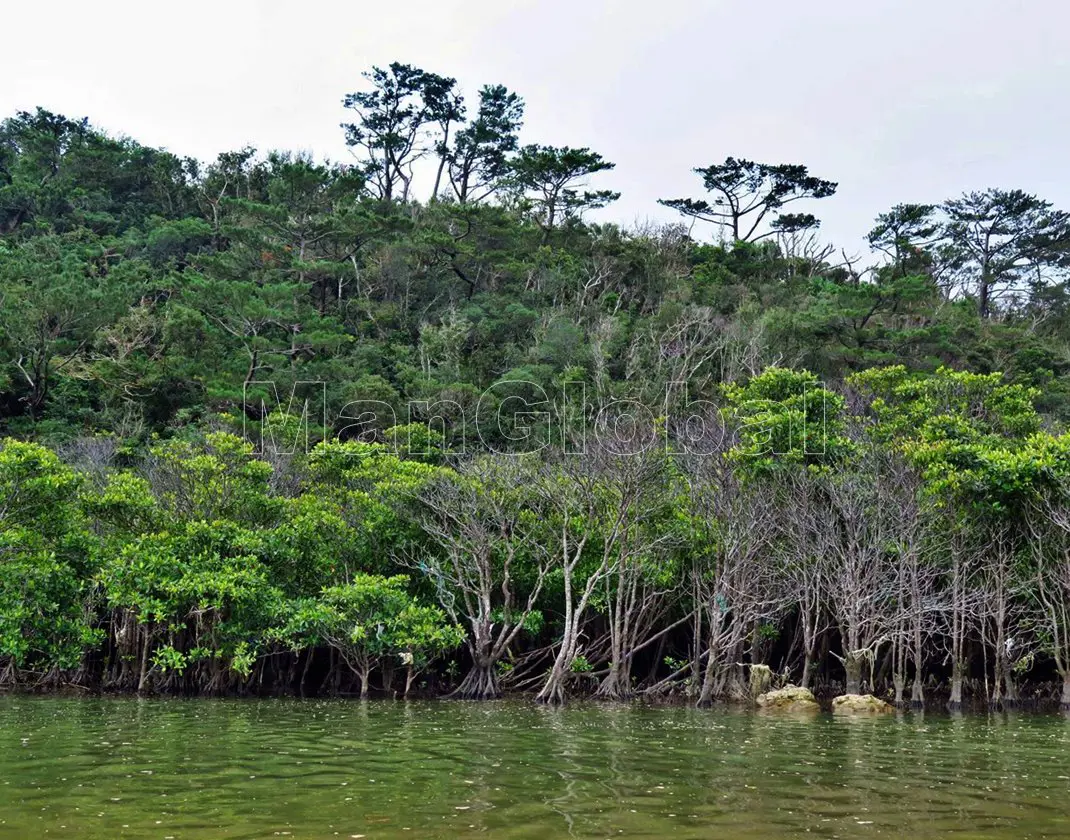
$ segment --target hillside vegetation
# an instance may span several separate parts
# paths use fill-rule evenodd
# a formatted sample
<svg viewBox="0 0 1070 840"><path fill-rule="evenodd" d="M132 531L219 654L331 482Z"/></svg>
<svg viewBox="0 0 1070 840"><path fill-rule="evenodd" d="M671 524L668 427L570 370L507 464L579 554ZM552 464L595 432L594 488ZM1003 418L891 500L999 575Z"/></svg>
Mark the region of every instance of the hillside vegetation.
<svg viewBox="0 0 1070 840"><path fill-rule="evenodd" d="M344 165L286 152L240 149L203 164L38 108L0 123L0 496L0 679L5 685L215 693L427 691L480 699L519 689L556 704L570 694L684 696L702 705L747 694L747 664L769 665L781 680L924 703L927 691L957 704L973 696L1008 705L1057 678L1070 705L1070 300L1070 217L1035 195L995 188L928 205L901 203L875 219L863 253L822 244L817 211L838 186L801 166L732 158L696 169L696 198L665 198L681 222L635 230L590 220L619 197L598 184L613 164L589 148L522 144L523 99L497 84L465 103L452 79L401 64L372 70L342 105L352 160Z"/></svg>

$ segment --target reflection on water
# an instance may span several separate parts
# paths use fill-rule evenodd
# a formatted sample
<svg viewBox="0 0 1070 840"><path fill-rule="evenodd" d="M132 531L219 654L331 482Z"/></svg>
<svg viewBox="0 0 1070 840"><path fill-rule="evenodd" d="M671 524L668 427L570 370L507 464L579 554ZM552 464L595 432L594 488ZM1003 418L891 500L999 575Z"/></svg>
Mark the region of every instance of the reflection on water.
<svg viewBox="0 0 1070 840"><path fill-rule="evenodd" d="M1070 838L1070 722L1059 716L948 717L931 715L851 721L824 716L796 719L729 711L580 705L556 711L521 703L361 703L353 701L205 701L0 697L0 837L163 838L365 837L371 840L458 838L739 838L908 836L912 838Z"/></svg>

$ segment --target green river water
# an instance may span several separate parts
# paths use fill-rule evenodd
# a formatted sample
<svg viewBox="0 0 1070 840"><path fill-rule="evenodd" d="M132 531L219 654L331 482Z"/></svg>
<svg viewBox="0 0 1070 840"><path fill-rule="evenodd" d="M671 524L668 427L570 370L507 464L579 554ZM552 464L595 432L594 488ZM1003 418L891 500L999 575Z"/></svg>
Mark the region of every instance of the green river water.
<svg viewBox="0 0 1070 840"><path fill-rule="evenodd" d="M333 838L436 840L440 838L747 838L844 837L1070 838L1070 721L1056 715L978 716L910 715L872 720L776 717L736 711L575 704L558 711L521 703L83 699L4 697L0 699L0 838Z"/></svg>

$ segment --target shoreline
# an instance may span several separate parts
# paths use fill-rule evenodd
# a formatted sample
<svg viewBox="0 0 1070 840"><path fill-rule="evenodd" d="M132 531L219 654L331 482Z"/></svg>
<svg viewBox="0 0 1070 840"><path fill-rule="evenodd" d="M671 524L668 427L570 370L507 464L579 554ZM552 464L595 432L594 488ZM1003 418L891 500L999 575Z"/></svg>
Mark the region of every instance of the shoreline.
<svg viewBox="0 0 1070 840"><path fill-rule="evenodd" d="M413 693L405 697L376 692L362 698L359 692L338 692L304 695L292 692L241 693L235 692L212 694L169 692L143 692L120 690L103 690L71 685L50 689L0 688L0 698L175 701L247 701L290 700L294 701L386 704L407 703L477 706L492 706L496 704L527 705L534 708L565 709L572 707L619 709L626 707L641 709L690 709L698 713L734 712L773 717L832 717L831 700L835 695L827 692L815 693L820 708L812 712L796 712L758 707L755 703L741 700L723 700L701 708L690 698L676 697L653 698L638 696L627 699L604 699L591 695L571 695L566 703L554 706L536 702L534 692L504 692L500 697L480 700L456 698L441 694ZM909 716L970 717L988 717L993 715L1062 716L1070 718L1070 710L1062 708L1058 699L1032 697L1008 706L994 706L981 699L966 701L957 709L948 708L946 699L926 703L922 708L914 708L908 703L898 706L889 702L893 712L873 717L903 718Z"/></svg>

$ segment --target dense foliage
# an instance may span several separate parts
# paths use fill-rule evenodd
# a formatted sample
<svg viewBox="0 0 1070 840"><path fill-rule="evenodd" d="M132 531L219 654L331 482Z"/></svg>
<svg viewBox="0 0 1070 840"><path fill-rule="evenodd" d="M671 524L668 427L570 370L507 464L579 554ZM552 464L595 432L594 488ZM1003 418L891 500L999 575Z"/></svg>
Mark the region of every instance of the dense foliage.
<svg viewBox="0 0 1070 840"><path fill-rule="evenodd" d="M0 430L0 676L5 684L202 692L434 690L477 699L525 688L554 703L577 691L606 696L684 694L701 703L745 693L745 664L764 665L799 683L885 690L921 703L926 689L1015 703L1022 679L1060 676L1070 704L1070 343L1070 217L1034 195L994 189L932 205L900 204L875 220L868 261L819 244L817 216L786 205L833 196L838 186L796 166L733 159L696 169L710 197L662 202L721 234L706 245L681 226L628 230L584 218L618 197L589 183L614 166L591 149L519 143L524 101L500 85L485 86L471 115L453 79L397 63L368 73L365 88L344 98L353 165L243 148L203 165L40 109L0 123Z"/></svg>

